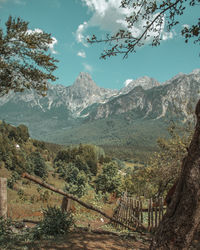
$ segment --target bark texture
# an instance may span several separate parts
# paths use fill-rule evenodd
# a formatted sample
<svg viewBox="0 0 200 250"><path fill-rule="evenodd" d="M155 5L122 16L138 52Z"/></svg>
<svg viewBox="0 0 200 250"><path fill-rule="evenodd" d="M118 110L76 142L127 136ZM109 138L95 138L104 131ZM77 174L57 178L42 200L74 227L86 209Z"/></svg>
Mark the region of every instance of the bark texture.
<svg viewBox="0 0 200 250"><path fill-rule="evenodd" d="M192 241L195 232L197 228L200 223L200 99L197 104L195 112L197 119L197 121L193 137L188 150L188 155L183 159L181 172L179 180L174 194L161 223L156 231L155 236L151 244L150 249L156 249L163 250L167 249L174 250L188 249Z"/></svg>

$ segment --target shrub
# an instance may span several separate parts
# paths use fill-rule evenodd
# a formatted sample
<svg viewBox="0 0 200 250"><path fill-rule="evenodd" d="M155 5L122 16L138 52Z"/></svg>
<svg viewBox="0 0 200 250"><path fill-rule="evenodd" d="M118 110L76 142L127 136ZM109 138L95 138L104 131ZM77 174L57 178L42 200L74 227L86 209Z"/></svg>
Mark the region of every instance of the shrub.
<svg viewBox="0 0 200 250"><path fill-rule="evenodd" d="M18 172L14 171L12 173L11 179L10 177L7 181L7 186L11 189L13 189L14 185L16 182L16 181L20 179L20 174L19 176Z"/></svg>
<svg viewBox="0 0 200 250"><path fill-rule="evenodd" d="M74 223L72 214L64 212L62 212L60 208L54 207L56 206L52 207L48 206L47 209L45 209L43 210L44 218L35 229L34 232L34 237L38 239L39 237L40 239L42 235L47 235L54 236L68 233L70 228L73 224Z"/></svg>
<svg viewBox="0 0 200 250"><path fill-rule="evenodd" d="M11 234L12 233L11 226L12 222L11 224L11 220L7 219L3 218L5 217L0 217L0 241L3 236L7 236Z"/></svg>
<svg viewBox="0 0 200 250"><path fill-rule="evenodd" d="M47 167L43 158L39 152L33 152L32 154L31 152L30 158L34 166L34 174L42 178L48 177L47 176Z"/></svg>

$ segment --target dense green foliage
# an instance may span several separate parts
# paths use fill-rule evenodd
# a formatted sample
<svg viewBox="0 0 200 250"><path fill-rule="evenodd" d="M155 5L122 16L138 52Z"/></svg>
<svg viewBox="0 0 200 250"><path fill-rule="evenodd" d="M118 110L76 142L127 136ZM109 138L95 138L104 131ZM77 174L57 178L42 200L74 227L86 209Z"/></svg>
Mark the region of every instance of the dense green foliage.
<svg viewBox="0 0 200 250"><path fill-rule="evenodd" d="M11 232L11 227L10 229L11 225L11 221L8 219L6 219L2 217L0 217L0 242L2 237L10 234Z"/></svg>
<svg viewBox="0 0 200 250"><path fill-rule="evenodd" d="M27 172L31 174L34 174L40 177L45 178L47 175L47 168L43 157L40 152L42 147L35 147L29 139L29 135L28 128L24 125L20 125L17 127L12 126L4 122L0 122L0 161L4 163L5 167L12 172L11 176L8 180L8 185L11 189L15 182L20 179L23 172ZM28 149L26 145L33 149ZM37 150L33 152L32 150ZM40 144L44 145L41 142Z"/></svg>
<svg viewBox="0 0 200 250"><path fill-rule="evenodd" d="M98 192L100 191L104 193L108 192L109 193L116 193L118 196L122 191L122 172L119 168L118 164L115 162L113 161L104 165L103 164L102 172L97 177L96 182L95 180L96 186L96 191Z"/></svg>
<svg viewBox="0 0 200 250"><path fill-rule="evenodd" d="M122 159L128 159L147 160L148 156L157 149L156 140L159 134L167 135L166 130L169 120L162 119L158 120L145 119L139 120L131 118L131 112L126 114L122 114L104 119L96 120L85 123L77 127L73 127L68 130L57 130L55 134L50 134L44 139L55 141L55 142L67 145L79 144L80 141L84 144L89 141L93 144L104 148L106 155L117 158Z"/></svg>
<svg viewBox="0 0 200 250"><path fill-rule="evenodd" d="M105 157L105 153L101 148L91 145L84 145L80 144L79 146L75 147L70 147L64 150L59 150L54 160L54 167L59 176L65 180L65 191L77 196L80 197L84 195L88 182L91 178L97 174L98 166L98 160Z"/></svg>
<svg viewBox="0 0 200 250"><path fill-rule="evenodd" d="M13 188L15 183L20 179L23 172L28 172L44 179L48 176L48 169L45 161L50 160L55 172L59 174L59 178L64 179L63 186L65 191L79 197L81 197L87 193L89 186L98 193L114 193L119 194L126 190L132 195L149 197L162 196L170 187L175 181L178 175L183 157L187 151L186 149L191 135L192 127L186 124L183 127L173 124L168 128L168 137L157 139L158 151L153 153L149 159L148 163L142 162L137 159L130 160L129 168L119 160L107 156L102 148L92 145L88 145L80 144L79 146L63 147L56 145L50 144L36 140L29 139L28 129L23 125L16 127L10 125L3 122L0 125L0 160L8 170L12 172L8 181L8 187ZM112 150L120 151L121 147L115 146ZM54 153L49 151L47 148L54 149ZM26 145L29 145L29 151Z"/></svg>
<svg viewBox="0 0 200 250"><path fill-rule="evenodd" d="M10 16L5 24L6 28L0 28L0 78L1 85L0 86L0 95L5 95L11 90L17 91L21 91L32 88L36 90L41 94L44 94L47 89L47 85L46 80L51 79L49 80L55 81L56 77L51 73L57 68L55 64L57 61L47 53L48 50L53 41L50 34L48 34L42 31L33 31L28 28L28 23L19 18L15 19Z"/></svg>
<svg viewBox="0 0 200 250"><path fill-rule="evenodd" d="M8 137L9 140L12 140L16 142L16 143L20 143L25 142L29 139L29 135L28 128L24 125L22 124L17 127L12 126L8 124L7 124L3 121L0 125L0 133L5 137L3 138Z"/></svg>
<svg viewBox="0 0 200 250"><path fill-rule="evenodd" d="M65 173L65 182L66 180L65 187L65 191L75 195L79 197L82 197L85 193L88 180L88 179L84 171L78 169L73 163L69 163Z"/></svg>
<svg viewBox="0 0 200 250"><path fill-rule="evenodd" d="M136 194L140 196L153 197L157 197L165 195L167 191L176 181L179 175L181 168L182 161L185 156L187 152L187 148L191 139L193 127L191 123L185 124L181 126L176 124L172 123L170 127L168 128L169 136L168 138L158 138L157 142L159 149L158 151L151 155L147 164L138 168L135 168L128 173L125 178L125 185L128 191Z"/></svg>
<svg viewBox="0 0 200 250"><path fill-rule="evenodd" d="M90 145L83 145L81 144L77 147L70 147L64 150L59 151L56 156L54 162L56 167L60 169L59 162L63 162L67 164L69 163L73 163L79 170L83 170L86 174L96 175L97 173L97 165L99 158L105 155L104 151L100 148L96 146Z"/></svg>
<svg viewBox="0 0 200 250"><path fill-rule="evenodd" d="M48 177L47 176L47 167L43 158L39 152L34 152L32 153L31 153L29 157L30 161L33 165L33 170L34 174L42 178Z"/></svg>
<svg viewBox="0 0 200 250"><path fill-rule="evenodd" d="M36 227L34 230L34 238L39 239L46 235L54 236L68 233L70 228L73 224L73 218L71 213L68 213L62 212L60 208L54 207L47 207L49 208L43 210L44 217L42 221Z"/></svg>

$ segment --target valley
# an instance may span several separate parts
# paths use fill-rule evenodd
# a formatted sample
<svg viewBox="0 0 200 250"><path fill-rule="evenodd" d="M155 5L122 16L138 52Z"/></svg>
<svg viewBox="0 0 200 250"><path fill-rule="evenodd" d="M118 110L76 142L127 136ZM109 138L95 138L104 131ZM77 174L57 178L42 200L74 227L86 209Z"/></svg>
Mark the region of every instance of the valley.
<svg viewBox="0 0 200 250"><path fill-rule="evenodd" d="M184 122L191 118L191 113L200 95L200 70L197 69L189 74L179 74L164 83L160 84L154 79L147 77L143 77L132 81L120 91L101 88L97 86L88 73L80 73L73 85L66 87L62 85L56 85L48 84L48 90L45 97L40 96L33 90L27 90L22 93L17 93L11 92L0 99L0 119L14 125L25 124L29 129L31 137L37 139L65 145L84 143L89 143L104 146L107 148L114 146L130 147L137 154L129 155L131 157L137 156L139 151L143 151L149 153L156 150L156 141L158 137L167 135L166 131L171 121Z"/></svg>

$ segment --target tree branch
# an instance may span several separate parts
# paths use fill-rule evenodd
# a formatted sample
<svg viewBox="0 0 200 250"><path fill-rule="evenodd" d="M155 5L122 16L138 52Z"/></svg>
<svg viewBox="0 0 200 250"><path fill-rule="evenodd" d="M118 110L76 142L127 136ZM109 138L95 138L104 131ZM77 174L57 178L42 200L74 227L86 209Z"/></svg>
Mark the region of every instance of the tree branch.
<svg viewBox="0 0 200 250"><path fill-rule="evenodd" d="M70 194L65 193L65 192L60 189L58 189L48 184L43 181L42 181L35 177L30 175L27 173L23 173L22 177L26 178L48 189L49 189L54 192L62 195L67 197L68 198L77 202L81 205L88 209L95 211L100 214L104 216L106 218L118 224L119 224L124 227L127 228L132 231L135 231L136 229L125 224L117 220L96 208L91 205L89 205L77 198ZM142 228L146 230L146 228L137 218L132 215L132 216L136 222L140 224L142 227Z"/></svg>

